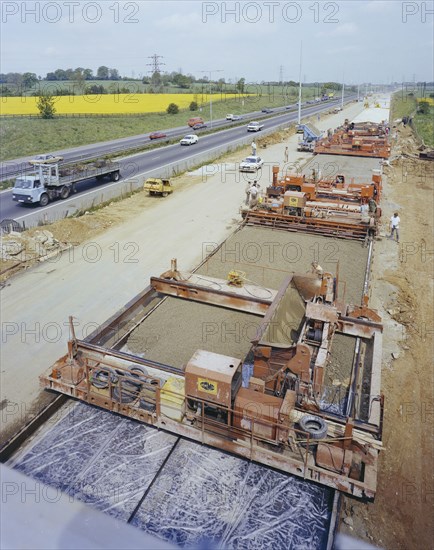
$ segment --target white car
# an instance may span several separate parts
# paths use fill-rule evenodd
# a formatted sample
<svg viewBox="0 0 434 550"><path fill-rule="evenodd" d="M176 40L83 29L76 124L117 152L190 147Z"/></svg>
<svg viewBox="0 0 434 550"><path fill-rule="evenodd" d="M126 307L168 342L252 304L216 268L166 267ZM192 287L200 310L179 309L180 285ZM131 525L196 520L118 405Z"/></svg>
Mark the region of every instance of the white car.
<svg viewBox="0 0 434 550"><path fill-rule="evenodd" d="M258 156L249 156L241 162L239 166L239 170L242 172L254 172L261 168L264 162L262 158Z"/></svg>
<svg viewBox="0 0 434 550"><path fill-rule="evenodd" d="M247 129L248 132L254 132L261 131L263 127L263 124L256 121L253 121L248 124Z"/></svg>
<svg viewBox="0 0 434 550"><path fill-rule="evenodd" d="M226 120L232 121L234 116L233 114L227 114L226 116Z"/></svg>
<svg viewBox="0 0 434 550"><path fill-rule="evenodd" d="M189 135L187 135L182 139L180 141L180 145L190 145L194 144L198 142L198 136L193 134Z"/></svg>

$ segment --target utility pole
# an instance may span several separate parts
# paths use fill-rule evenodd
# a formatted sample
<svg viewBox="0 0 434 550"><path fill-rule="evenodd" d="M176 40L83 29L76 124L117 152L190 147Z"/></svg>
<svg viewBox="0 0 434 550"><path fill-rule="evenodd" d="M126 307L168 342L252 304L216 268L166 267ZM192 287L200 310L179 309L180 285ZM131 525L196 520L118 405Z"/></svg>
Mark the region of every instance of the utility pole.
<svg viewBox="0 0 434 550"><path fill-rule="evenodd" d="M301 123L301 106L302 86L301 78L302 70L302 42L301 40L300 47L300 56L299 77L299 88L298 109L298 125L302 124Z"/></svg>
<svg viewBox="0 0 434 550"><path fill-rule="evenodd" d="M279 72L279 84L282 84L283 82L283 65L280 65Z"/></svg>
<svg viewBox="0 0 434 550"><path fill-rule="evenodd" d="M342 87L341 104L341 109L343 109L344 103L344 91L345 87L344 80L344 73L343 76L342 83Z"/></svg>
<svg viewBox="0 0 434 550"><path fill-rule="evenodd" d="M200 72L209 74L210 94L210 128L212 128L212 121L213 123L212 114L212 80L211 82L213 72L223 72L223 70L203 70L205 71L200 71Z"/></svg>
<svg viewBox="0 0 434 550"><path fill-rule="evenodd" d="M152 62L147 64L147 66L151 66L153 68L147 72L149 72L153 74L155 73L159 73L161 72L160 67L166 64L158 60L163 59L163 56L162 56L155 54L151 56L147 56L149 57L147 58L152 60Z"/></svg>

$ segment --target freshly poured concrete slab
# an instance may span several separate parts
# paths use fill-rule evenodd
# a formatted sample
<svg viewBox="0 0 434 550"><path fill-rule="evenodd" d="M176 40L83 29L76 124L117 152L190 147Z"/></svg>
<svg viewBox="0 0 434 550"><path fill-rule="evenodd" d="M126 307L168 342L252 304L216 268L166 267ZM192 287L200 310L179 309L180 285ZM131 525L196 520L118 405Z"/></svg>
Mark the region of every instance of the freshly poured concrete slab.
<svg viewBox="0 0 434 550"><path fill-rule="evenodd" d="M247 280L255 284L278 290L285 278L291 273L306 273L311 271L312 262L316 261L325 271L335 275L339 271L340 290L339 294L340 300L344 296L346 302L359 305L361 300L368 254L368 249L359 242L294 232L288 232L261 227L252 227L246 226L229 237L216 253L207 260L197 273L206 276L226 278L228 272L234 269L245 272ZM217 248L216 243L204 243L204 247L209 253Z"/></svg>
<svg viewBox="0 0 434 550"><path fill-rule="evenodd" d="M243 360L251 346L251 340L255 337L263 317L255 315L172 297L168 297L159 307L132 332L127 342L126 350L142 357L179 368L183 368L197 350L200 349L233 357Z"/></svg>
<svg viewBox="0 0 434 550"><path fill-rule="evenodd" d="M349 156L350 155L334 155L320 154L313 157L304 165L302 173L311 178L313 168L321 171L321 177L324 179L330 179L334 178L338 175L344 175L349 182L354 178L354 183L369 183L372 178L372 170L377 170L381 169L381 159L377 158Z"/></svg>

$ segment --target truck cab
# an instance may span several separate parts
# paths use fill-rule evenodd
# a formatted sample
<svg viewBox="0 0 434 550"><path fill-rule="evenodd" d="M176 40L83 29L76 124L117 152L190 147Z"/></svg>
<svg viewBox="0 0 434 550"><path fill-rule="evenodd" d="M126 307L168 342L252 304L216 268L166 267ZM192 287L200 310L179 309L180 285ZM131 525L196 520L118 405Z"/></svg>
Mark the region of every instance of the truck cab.
<svg viewBox="0 0 434 550"><path fill-rule="evenodd" d="M14 201L23 203L27 203L31 204L37 202L40 193L39 190L42 184L40 180L37 176L33 175L26 175L16 179L15 184L13 188L13 195L12 197Z"/></svg>
<svg viewBox="0 0 434 550"><path fill-rule="evenodd" d="M17 202L31 204L40 202L40 198L46 191L46 186L57 185L59 181L59 169L58 164L34 163L35 171L29 175L25 174L16 179L12 192L12 199Z"/></svg>

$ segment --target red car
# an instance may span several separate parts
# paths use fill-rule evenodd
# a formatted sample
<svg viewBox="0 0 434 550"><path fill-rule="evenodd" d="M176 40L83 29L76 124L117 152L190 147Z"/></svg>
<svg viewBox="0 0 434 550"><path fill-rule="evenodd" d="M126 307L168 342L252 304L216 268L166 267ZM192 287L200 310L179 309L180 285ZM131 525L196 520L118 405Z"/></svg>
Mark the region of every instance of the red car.
<svg viewBox="0 0 434 550"><path fill-rule="evenodd" d="M150 134L149 137L151 140L158 139L162 138L167 137L167 134L166 134L162 132L154 132Z"/></svg>

